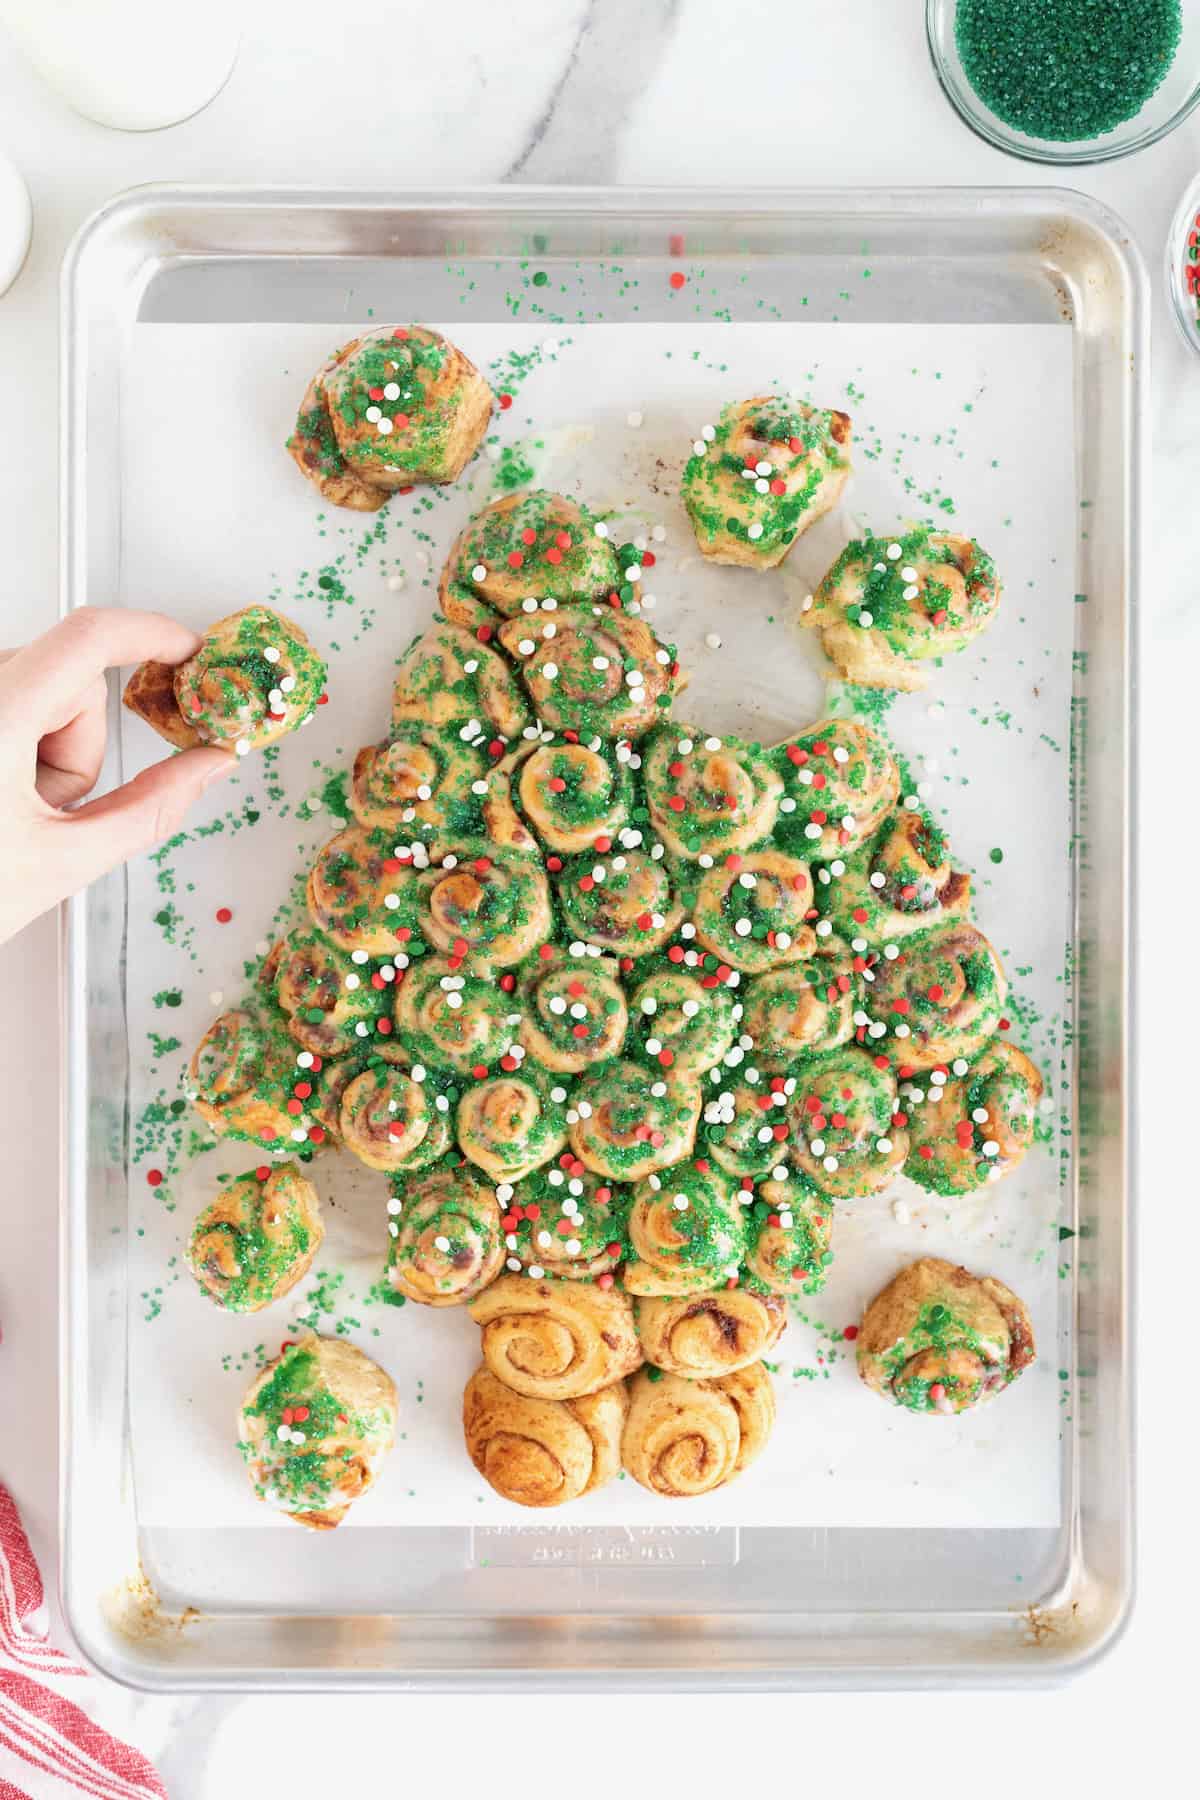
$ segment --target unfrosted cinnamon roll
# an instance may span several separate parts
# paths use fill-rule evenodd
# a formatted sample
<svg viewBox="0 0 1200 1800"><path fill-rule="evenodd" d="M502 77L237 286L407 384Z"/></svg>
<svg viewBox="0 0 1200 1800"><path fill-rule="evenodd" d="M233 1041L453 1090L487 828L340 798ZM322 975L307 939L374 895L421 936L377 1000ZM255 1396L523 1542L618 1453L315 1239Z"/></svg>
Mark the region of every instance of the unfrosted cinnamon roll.
<svg viewBox="0 0 1200 1800"><path fill-rule="evenodd" d="M622 1052L629 1018L617 962L610 958L574 959L557 950L549 957L532 958L525 966L519 992L524 1015L519 1031L520 1044L541 1067L558 1072L579 1073Z"/></svg>
<svg viewBox="0 0 1200 1800"><path fill-rule="evenodd" d="M487 966L478 965L470 969L459 965L459 959L425 955L411 965L396 990L395 1021L399 1041L416 1065L450 1068L463 1075L486 1070L500 1059L513 1041L509 998L496 982Z"/></svg>
<svg viewBox="0 0 1200 1800"><path fill-rule="evenodd" d="M751 975L809 957L818 942L808 917L813 908L813 883L806 863L773 848L728 856L701 877L692 914L699 942L723 962Z"/></svg>
<svg viewBox="0 0 1200 1800"><path fill-rule="evenodd" d="M529 723L529 710L518 681L504 658L477 635L451 623L438 622L415 640L400 659L393 689L392 716L394 735L399 736L412 724L457 732L463 742L487 745L493 740L515 740Z"/></svg>
<svg viewBox="0 0 1200 1800"><path fill-rule="evenodd" d="M737 1035L733 998L723 986L705 986L703 977L686 968L667 966L655 971L639 983L629 996L630 1021L629 1044L652 1062L679 1075L702 1075L722 1061Z"/></svg>
<svg viewBox="0 0 1200 1800"><path fill-rule="evenodd" d="M980 1278L942 1259L924 1258L901 1270L867 1307L858 1332L856 1351L860 1377L874 1392L913 1412L955 1415L991 1397L1012 1383L1035 1359L1034 1337L1027 1309L1014 1293L994 1277Z"/></svg>
<svg viewBox="0 0 1200 1800"><path fill-rule="evenodd" d="M779 1294L816 1293L823 1287L832 1256L830 1248L833 1211L832 1197L822 1194L805 1175L790 1170L785 1179L772 1179L759 1183L747 1228L749 1241L742 1280L753 1289L763 1288Z"/></svg>
<svg viewBox="0 0 1200 1800"><path fill-rule="evenodd" d="M504 1261L499 1205L492 1187L482 1182L474 1170L465 1165L394 1178L389 1210L390 1254L386 1277L393 1290L411 1300L434 1307L461 1305L477 1296L498 1273Z"/></svg>
<svg viewBox="0 0 1200 1800"><path fill-rule="evenodd" d="M123 693L124 705L147 722L170 743L183 749L207 743L240 755L272 745L309 720L325 688L327 669L303 630L295 622L266 607L254 604L219 620L205 631L200 650L177 666L148 661L136 668Z"/></svg>
<svg viewBox="0 0 1200 1800"><path fill-rule="evenodd" d="M324 1236L317 1190L294 1163L247 1173L228 1182L198 1215L189 1240L188 1263L200 1286L223 1308L236 1312L258 1311L285 1295L308 1273Z"/></svg>
<svg viewBox="0 0 1200 1800"><path fill-rule="evenodd" d="M896 761L880 732L854 719L826 718L788 740L772 751L772 761L783 782L774 836L779 847L801 857L825 861L848 857L873 836L898 800L900 780Z"/></svg>
<svg viewBox="0 0 1200 1800"><path fill-rule="evenodd" d="M343 1091L339 1111L339 1135L344 1147L369 1167L386 1172L425 1169L440 1160L453 1143L449 1112L437 1109L436 1096L427 1081L417 1082L407 1070L380 1064L357 1073Z"/></svg>
<svg viewBox="0 0 1200 1800"><path fill-rule="evenodd" d="M870 1053L851 1046L814 1061L800 1072L788 1107L792 1159L823 1193L841 1197L863 1196L883 1190L899 1172L908 1151L908 1131L898 1112L897 1080L888 1068L879 1068Z"/></svg>
<svg viewBox="0 0 1200 1800"><path fill-rule="evenodd" d="M573 1093L569 1131L571 1148L586 1167L617 1182L636 1181L691 1154L702 1102L699 1087L693 1076L671 1074L648 1087L640 1065L615 1059L583 1075Z"/></svg>
<svg viewBox="0 0 1200 1800"><path fill-rule="evenodd" d="M971 876L952 865L947 837L924 810L907 810L897 813L875 840L850 861L831 892L834 914L846 935L863 938L875 945L900 941L918 931L946 924L967 914L971 893Z"/></svg>
<svg viewBox="0 0 1200 1800"><path fill-rule="evenodd" d="M659 641L643 619L608 605L573 605L531 618L520 616L504 621L497 630L500 644L515 661L537 716L554 731L574 731L585 741L594 736L612 739L636 739L645 733L668 708L677 684L678 670L672 653Z"/></svg>
<svg viewBox="0 0 1200 1800"><path fill-rule="evenodd" d="M412 724L401 728L393 739L361 748L355 757L348 795L351 810L359 824L370 830L399 833L414 820L453 835L478 834L482 825L482 785L487 779L489 760L486 750L464 741L457 732Z"/></svg>
<svg viewBox="0 0 1200 1800"><path fill-rule="evenodd" d="M787 1325L787 1304L775 1293L759 1294L740 1286L688 1297L637 1299L634 1319L646 1361L669 1373L693 1379L714 1378L727 1375L767 1355L778 1341Z"/></svg>
<svg viewBox="0 0 1200 1800"><path fill-rule="evenodd" d="M868 535L849 544L826 574L800 623L820 631L824 652L846 678L857 683L909 691L926 685L935 660L961 649L989 624L1000 602L1000 584L992 560L973 539L920 527L894 537Z"/></svg>
<svg viewBox="0 0 1200 1800"><path fill-rule="evenodd" d="M421 927L425 936L440 949L458 958L470 955L500 969L519 962L551 936L552 922L547 878L534 858L503 851L488 843L463 841L452 850L443 848L434 854L435 865L418 876Z"/></svg>
<svg viewBox="0 0 1200 1800"><path fill-rule="evenodd" d="M598 862L595 857L574 859L556 875L556 890L568 932L580 940L617 954L639 957L655 951L667 942L684 915L669 866L641 848L622 850ZM603 870L603 879L596 880L597 866Z"/></svg>
<svg viewBox="0 0 1200 1800"><path fill-rule="evenodd" d="M363 951L375 957L401 953L419 923L418 892L411 858L396 855L390 834L370 831L355 823L339 832L319 852L307 881L308 911L315 927L336 947L346 952Z"/></svg>
<svg viewBox="0 0 1200 1800"><path fill-rule="evenodd" d="M725 406L715 427L705 426L683 471L682 496L702 554L713 562L771 569L782 561L797 538L835 505L850 474L851 420L842 412L820 410L775 396L760 396Z"/></svg>
<svg viewBox="0 0 1200 1800"><path fill-rule="evenodd" d="M593 847L601 854L612 849L612 841L627 822L633 799L632 780L627 763L618 762L611 744L595 738L588 744L557 741L537 747L521 764L517 788L521 811L540 841L550 849L565 854L583 854Z"/></svg>
<svg viewBox="0 0 1200 1800"><path fill-rule="evenodd" d="M691 1380L655 1369L640 1371L630 1382L630 1405L620 1448L623 1467L639 1484L667 1498L693 1497L715 1491L749 1466L764 1449L774 1425L776 1408L772 1383L761 1363L752 1363L745 1368L718 1379Z"/></svg>
<svg viewBox="0 0 1200 1800"><path fill-rule="evenodd" d="M479 447L491 416L493 397L488 384L464 354L436 332L414 325L376 328L349 341L328 359L307 389L288 448L298 467L330 503L361 511L378 509L394 490L417 484L454 481Z"/></svg>
<svg viewBox="0 0 1200 1800"><path fill-rule="evenodd" d="M636 1185L628 1222L630 1256L622 1277L628 1293L649 1296L694 1295L736 1278L746 1247L745 1213L727 1176L705 1163L679 1163Z"/></svg>
<svg viewBox="0 0 1200 1800"><path fill-rule="evenodd" d="M514 1182L554 1157L568 1141L564 1104L552 1096L563 1091L551 1085L551 1079L531 1068L523 1068L479 1081L465 1091L459 1103L456 1119L456 1133L462 1153L497 1181Z"/></svg>
<svg viewBox="0 0 1200 1800"><path fill-rule="evenodd" d="M260 966L260 983L271 991L286 1020L291 1037L303 1048L329 1058L344 1055L376 1037L380 1018L390 1024L387 990L374 988L368 971L316 932L300 930L275 945Z"/></svg>
<svg viewBox="0 0 1200 1800"><path fill-rule="evenodd" d="M705 855L716 857L748 848L772 834L783 781L762 749L732 737L719 738L694 727L679 726L673 720L652 732L643 751L643 776L651 821L661 839L674 854L690 860Z"/></svg>
<svg viewBox="0 0 1200 1800"><path fill-rule="evenodd" d="M198 1112L220 1135L245 1139L269 1149L309 1139L309 1116L300 1103L290 1112L289 1101L299 1098L291 1092L300 1074L295 1065L294 1046L282 1028L273 1031L239 1008L221 1014L203 1036L188 1065L188 1092Z"/></svg>
<svg viewBox="0 0 1200 1800"><path fill-rule="evenodd" d="M1037 1109L1043 1090L1042 1076L1029 1058L1014 1045L997 1040L968 1066L963 1058L952 1063L953 1078L941 1085L925 1084L923 1101L911 1107L909 1126L910 1151L904 1172L924 1187L945 1196L970 1192L1008 1174L1019 1164L1034 1141Z"/></svg>
<svg viewBox="0 0 1200 1800"><path fill-rule="evenodd" d="M493 502L469 522L454 544L441 577L438 601L447 617L471 628L495 614L507 617L538 612L538 603L551 598L550 613L556 610L555 602L574 598L599 599L618 588L623 580L607 528L577 502L550 491L532 490L509 494Z"/></svg>
<svg viewBox="0 0 1200 1800"><path fill-rule="evenodd" d="M482 1330L482 1357L493 1374L516 1392L544 1399L567 1399L596 1391L633 1372L643 1361L630 1301L618 1288L603 1289L592 1283L534 1279L526 1275L502 1274L470 1304L471 1315Z"/></svg>
<svg viewBox="0 0 1200 1800"><path fill-rule="evenodd" d="M742 1032L753 1039L753 1063L762 1071L772 1074L791 1069L799 1059L828 1052L849 1041L855 1032L854 1013L860 1002L859 969L861 962L842 941L831 936L819 939L812 957L754 977L745 990Z"/></svg>
<svg viewBox="0 0 1200 1800"><path fill-rule="evenodd" d="M947 1075L952 1061L973 1058L998 1031L1007 993L1007 981L993 945L972 925L961 921L919 935L907 941L900 957L877 964L874 983L867 993L866 1009L875 1021L888 1026L901 1067L919 1071L937 1069Z"/></svg>
<svg viewBox="0 0 1200 1800"><path fill-rule="evenodd" d="M395 1387L386 1373L360 1350L345 1341L306 1333L260 1371L245 1396L239 1417L239 1447L257 1496L314 1530L337 1527L353 1503L375 1482L382 1461L393 1446L398 1403Z"/></svg>
<svg viewBox="0 0 1200 1800"><path fill-rule="evenodd" d="M581 1497L611 1480L619 1472L621 1435L628 1409L628 1394L623 1381L569 1400L547 1400L516 1393L482 1365L469 1380L463 1397L463 1425L467 1451L476 1469L501 1497L526 1507L553 1507Z"/></svg>

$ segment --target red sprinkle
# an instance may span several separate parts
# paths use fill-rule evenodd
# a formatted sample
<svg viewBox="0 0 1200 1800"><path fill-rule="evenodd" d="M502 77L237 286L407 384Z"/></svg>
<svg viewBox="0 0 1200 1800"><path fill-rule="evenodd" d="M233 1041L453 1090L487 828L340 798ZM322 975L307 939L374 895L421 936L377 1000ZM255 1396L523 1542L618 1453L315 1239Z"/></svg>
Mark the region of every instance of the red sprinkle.
<svg viewBox="0 0 1200 1800"><path fill-rule="evenodd" d="M268 1181L271 1171L266 1165L256 1168L255 1172L256 1178L261 1182Z"/></svg>
<svg viewBox="0 0 1200 1800"><path fill-rule="evenodd" d="M493 630L491 626L484 624L477 627L475 634L478 641L485 644L489 642L493 634Z"/></svg>
<svg viewBox="0 0 1200 1800"><path fill-rule="evenodd" d="M612 1288L614 1284L614 1275L610 1272L604 1272L597 1276L596 1285L601 1289L606 1290Z"/></svg>
<svg viewBox="0 0 1200 1800"><path fill-rule="evenodd" d="M324 1142L326 1134L323 1128L317 1125L313 1125L309 1131L309 1140L314 1143L318 1144Z"/></svg>
<svg viewBox="0 0 1200 1800"><path fill-rule="evenodd" d="M511 393L503 392L498 397L499 406L503 410L507 410L512 406L513 400Z"/></svg>
<svg viewBox="0 0 1200 1800"><path fill-rule="evenodd" d="M215 914L216 921L223 924L231 921L233 916L232 910L227 907L220 907Z"/></svg>
<svg viewBox="0 0 1200 1800"><path fill-rule="evenodd" d="M856 1340L859 1333L859 1327L856 1325L851 1325L844 1328L843 1337L846 1341L852 1341Z"/></svg>
<svg viewBox="0 0 1200 1800"><path fill-rule="evenodd" d="M669 282L672 289L677 290L682 289L686 282L686 275L681 271L676 270L672 272L669 278Z"/></svg>
<svg viewBox="0 0 1200 1800"><path fill-rule="evenodd" d="M147 1183L153 1187L160 1185L164 1179L163 1172L156 1168L148 1170L146 1177Z"/></svg>
<svg viewBox="0 0 1200 1800"><path fill-rule="evenodd" d="M506 560L509 566L514 569L518 569L523 565L524 559L523 555L520 551L514 550L508 553Z"/></svg>

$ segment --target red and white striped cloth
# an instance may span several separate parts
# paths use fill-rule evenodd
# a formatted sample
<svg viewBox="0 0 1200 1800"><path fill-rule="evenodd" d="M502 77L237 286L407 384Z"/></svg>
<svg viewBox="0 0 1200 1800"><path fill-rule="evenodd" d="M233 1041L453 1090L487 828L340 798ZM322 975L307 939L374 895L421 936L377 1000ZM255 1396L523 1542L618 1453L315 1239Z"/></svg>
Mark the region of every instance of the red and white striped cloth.
<svg viewBox="0 0 1200 1800"><path fill-rule="evenodd" d="M75 1695L86 1704L93 1677L49 1643L44 1618L44 1592L40 1572L10 1491L0 1483L0 1800L65 1800L80 1793L102 1800L168 1800L166 1789L153 1766L139 1750L111 1736L76 1702Z"/></svg>

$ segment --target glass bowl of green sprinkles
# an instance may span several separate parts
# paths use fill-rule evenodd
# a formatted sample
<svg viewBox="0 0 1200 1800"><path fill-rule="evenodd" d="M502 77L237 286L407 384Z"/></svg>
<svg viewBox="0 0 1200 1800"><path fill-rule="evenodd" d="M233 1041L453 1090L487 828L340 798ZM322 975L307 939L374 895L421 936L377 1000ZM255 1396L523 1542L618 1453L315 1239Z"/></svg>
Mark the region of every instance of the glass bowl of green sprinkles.
<svg viewBox="0 0 1200 1800"><path fill-rule="evenodd" d="M961 117L977 134L1000 149L1027 160L1065 165L1095 163L1124 156L1158 141L1181 123L1200 102L1200 0L926 0L927 35L934 67L941 85Z"/></svg>

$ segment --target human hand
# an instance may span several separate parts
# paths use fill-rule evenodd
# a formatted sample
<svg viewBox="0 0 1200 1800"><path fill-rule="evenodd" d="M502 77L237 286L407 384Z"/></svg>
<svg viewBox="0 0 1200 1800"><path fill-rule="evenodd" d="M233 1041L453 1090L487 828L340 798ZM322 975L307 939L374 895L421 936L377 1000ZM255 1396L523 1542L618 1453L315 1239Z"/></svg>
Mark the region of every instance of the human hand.
<svg viewBox="0 0 1200 1800"><path fill-rule="evenodd" d="M212 782L233 769L236 760L229 752L207 746L183 751L151 766L111 793L80 805L97 781L105 752L107 697L105 670L152 659L176 665L198 651L201 641L194 632L160 614L120 609L81 608L23 648L7 654L0 666L0 846L5 876L0 888L0 941L6 940L35 917L115 866L176 832L189 808Z"/></svg>

